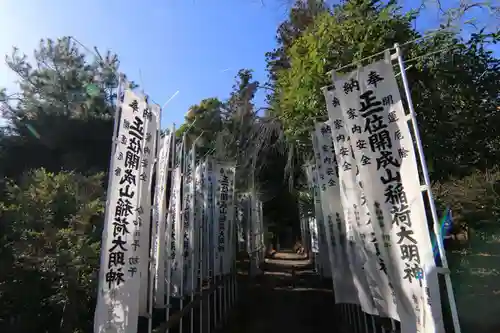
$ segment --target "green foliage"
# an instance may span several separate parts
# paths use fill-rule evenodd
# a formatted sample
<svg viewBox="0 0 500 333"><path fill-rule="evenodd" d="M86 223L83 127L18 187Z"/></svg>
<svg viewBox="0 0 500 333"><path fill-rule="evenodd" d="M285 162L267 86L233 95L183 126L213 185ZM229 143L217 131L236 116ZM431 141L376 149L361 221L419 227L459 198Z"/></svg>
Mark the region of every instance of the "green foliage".
<svg viewBox="0 0 500 333"><path fill-rule="evenodd" d="M177 132L178 138L185 133L189 146L197 139L197 148L198 156L202 157L211 153L216 159L235 161L237 166L236 188L238 192L245 192L256 189L259 194L259 199L265 202L266 217L287 225L298 219L295 209L296 201L293 196L288 193L285 180L285 169L287 162L287 148L285 144L281 123L276 117L260 117L253 101L256 93L259 88L259 82L253 80L252 71L243 69L238 72L228 100L223 101L213 98L202 100L199 105L192 106L186 115L186 123L181 126ZM293 209L282 209L288 207Z"/></svg>
<svg viewBox="0 0 500 333"><path fill-rule="evenodd" d="M6 197L0 219L2 232L0 242L2 269L0 273L0 330L6 332L51 331L74 332L78 329L89 330L89 321L93 314L87 310L94 306L99 258L104 207L103 174L88 177L72 172L50 173L43 169L38 169L24 175L19 183L10 182L7 186ZM2 266L8 262L11 267Z"/></svg>
<svg viewBox="0 0 500 333"><path fill-rule="evenodd" d="M19 77L19 94L10 94L3 89L0 94L0 108L8 123L0 133L0 269L0 332L65 332L69 333L91 331L95 301L104 205L104 172L108 169L117 78L115 74L118 64L116 56L109 54L98 59L87 59L68 37L55 41L43 39L34 54L33 65L16 48L6 63Z"/></svg>
<svg viewBox="0 0 500 333"><path fill-rule="evenodd" d="M491 225L496 226L500 218L500 171L497 169L483 171L475 171L470 175L460 179L453 179L443 182L437 182L433 187L437 202L440 203L442 209L448 206L452 209L454 222L456 222L456 231L468 227L479 229L485 226Z"/></svg>
<svg viewBox="0 0 500 333"><path fill-rule="evenodd" d="M313 24L317 16L323 13L329 12L329 9L323 0L313 0L303 1L297 0L290 10L288 18L278 26L276 38L277 46L273 51L266 53L267 68L272 82L276 81L278 72L290 68L290 59L287 53L289 49L307 28Z"/></svg>
<svg viewBox="0 0 500 333"><path fill-rule="evenodd" d="M0 175L12 177L32 168L44 167L51 171L57 171L61 169L89 172L105 170L108 166L111 143L113 105L116 98L115 90L117 83L116 71L118 64L117 56L108 53L104 58L88 60L68 37L55 41L49 39L40 41L39 49L34 52L35 64L29 63L26 55L21 55L16 48L10 57L6 57L8 66L20 77L19 93L0 99L0 108L9 125L3 132L3 136L0 142L0 159L9 163L1 163ZM93 93L89 95L87 88L89 84L100 89L98 94ZM89 147L93 147L93 154L88 153ZM20 155L24 158L13 158Z"/></svg>
<svg viewBox="0 0 500 333"><path fill-rule="evenodd" d="M283 169L286 163L282 163L285 149L282 145L283 139L281 128L281 123L274 118L259 117L253 101L256 93L259 88L259 82L253 80L252 70L241 69L236 76L229 98L224 101L214 98L203 99L198 105L192 106L185 117L186 122L179 129L176 134L179 138L185 133L189 146L196 140L198 156L202 157L208 154L213 154L216 159L235 161L237 166L237 173L246 177L237 177L237 191L245 192L253 187L259 188L269 196L274 196L267 192L283 188L283 172L276 177L269 177L272 170L276 171L276 162ZM272 180L272 184L260 181L264 172L266 181Z"/></svg>
<svg viewBox="0 0 500 333"><path fill-rule="evenodd" d="M221 130L223 126L223 104L218 98L208 98L203 100L197 105L192 106L189 110L185 118L185 123L180 126L176 133L177 138L181 138L186 133L188 142L186 144L191 145L196 139L198 148L198 155L203 156L213 149L217 135Z"/></svg>
<svg viewBox="0 0 500 333"><path fill-rule="evenodd" d="M419 126L427 157L432 160L434 166L432 176L435 180L446 180L449 176L460 177L468 175L476 169L485 170L500 164L500 132L497 126L491 125L500 122L498 86L500 82L500 59L494 57L488 46L499 41L500 34L484 34L480 32L475 34L466 42L449 35L439 35L418 45L418 54L425 54L439 49L452 50L440 56L414 63L408 74L411 81L413 99L418 118Z"/></svg>
<svg viewBox="0 0 500 333"><path fill-rule="evenodd" d="M279 71L275 89L279 92L276 113L283 120L288 140L307 142L314 121L326 115L326 108L321 88L329 84L330 80L327 72L393 46L395 41L407 41L416 35L412 30L410 24L413 18L413 14L403 16L398 13L399 8L392 2L385 4L364 0L348 1L330 13L321 14L315 21L293 44L288 51L291 66L289 70Z"/></svg>

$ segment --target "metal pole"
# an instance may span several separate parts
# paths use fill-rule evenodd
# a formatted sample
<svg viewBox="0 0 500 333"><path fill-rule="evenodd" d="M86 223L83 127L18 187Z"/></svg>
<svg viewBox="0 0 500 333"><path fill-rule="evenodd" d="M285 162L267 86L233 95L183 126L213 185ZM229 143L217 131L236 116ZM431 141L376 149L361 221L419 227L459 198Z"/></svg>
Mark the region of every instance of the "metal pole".
<svg viewBox="0 0 500 333"><path fill-rule="evenodd" d="M355 322L353 314L354 309L352 304L348 304L348 313L349 321L351 328L351 329L355 326L354 324Z"/></svg>
<svg viewBox="0 0 500 333"><path fill-rule="evenodd" d="M357 309L356 305L351 305L351 315L352 329L354 333L359 333L357 328L357 324L356 315Z"/></svg>
<svg viewBox="0 0 500 333"><path fill-rule="evenodd" d="M217 290L218 288L218 302L219 306L218 321L222 321L223 315L223 295L225 280L225 276L223 275L223 271L221 265L221 259L219 256L219 268L220 266L219 273L219 284ZM220 257L220 252L219 255Z"/></svg>
<svg viewBox="0 0 500 333"><path fill-rule="evenodd" d="M229 306L228 302L229 300L229 291L230 279L230 275L229 273L226 277L224 285L225 285L224 290L224 302L223 300L224 306L224 310L223 314L224 316L224 320L227 321L228 310Z"/></svg>
<svg viewBox="0 0 500 333"><path fill-rule="evenodd" d="M377 329L375 319L373 315L370 315L372 326L372 331L373 333L377 333Z"/></svg>
<svg viewBox="0 0 500 333"><path fill-rule="evenodd" d="M356 314L357 306L353 304L351 304L351 309L350 313L351 317L351 323L354 332L358 333L357 326Z"/></svg>
<svg viewBox="0 0 500 333"><path fill-rule="evenodd" d="M425 184L433 221L433 230L440 254L442 266L443 269L448 270L448 265L442 237L441 238L440 231L439 218L437 212L431 188L431 184L429 176L424 152L417 123L416 114L413 104L411 94L404 64L402 52L397 42L395 45L396 54L401 73L402 80L410 114L412 126L414 133L421 166L422 168ZM447 293L449 301L453 324L455 333L461 333L461 331L457 309L450 275L449 271L444 274Z"/></svg>
<svg viewBox="0 0 500 333"><path fill-rule="evenodd" d="M357 326L356 330L357 332L361 332L362 330L362 324L361 315L362 311L360 307L356 307L356 315L357 313L356 320L356 324L357 322L356 328Z"/></svg>
<svg viewBox="0 0 500 333"><path fill-rule="evenodd" d="M359 314L360 315L359 318L360 326L363 325L364 331L366 333L368 333L367 315L364 311L363 311L360 311Z"/></svg>

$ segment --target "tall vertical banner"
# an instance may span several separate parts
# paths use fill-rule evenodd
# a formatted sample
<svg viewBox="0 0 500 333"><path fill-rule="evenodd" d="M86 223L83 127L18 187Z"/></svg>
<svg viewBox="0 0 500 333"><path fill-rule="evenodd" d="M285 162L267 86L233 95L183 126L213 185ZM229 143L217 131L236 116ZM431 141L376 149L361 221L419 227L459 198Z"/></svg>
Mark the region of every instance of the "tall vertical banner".
<svg viewBox="0 0 500 333"><path fill-rule="evenodd" d="M139 261L140 286L139 303L139 314L142 316L148 316L149 279L150 266L151 230L151 210L152 204L151 191L154 166L156 155L156 142L158 133L160 116L161 109L157 104L147 106L143 111L143 115L145 120L145 134L142 145L142 151L143 155L140 163L139 186L139 205L137 209L138 216L136 222L139 229L134 236L133 245L138 253Z"/></svg>
<svg viewBox="0 0 500 333"><path fill-rule="evenodd" d="M167 219L167 234L169 237L167 244L168 255L167 256L167 278L167 295L174 297L179 297L182 295L181 286L183 275L182 265L183 251L183 241L181 212L182 208L181 196L182 178L183 142L176 146L176 156L174 169L172 173L172 186Z"/></svg>
<svg viewBox="0 0 500 333"><path fill-rule="evenodd" d="M330 249L329 238L327 234L327 230L325 226L326 221L323 206L323 202L325 199L321 194L321 185L322 183L320 178L321 176L319 168L317 163L313 170L313 178L316 185L314 189L315 193L316 203L319 216L317 225L318 235L319 252L319 256L321 271L322 276L332 278L334 269L332 261L332 254L330 253Z"/></svg>
<svg viewBox="0 0 500 333"><path fill-rule="evenodd" d="M204 205L203 178L205 165L204 163L200 163L196 165L194 174L195 188L194 217L194 229L195 233L194 254L195 271L197 275L196 279L201 278L199 279L204 279L203 270L206 265L206 261L203 260L204 233L203 232L204 216L205 212Z"/></svg>
<svg viewBox="0 0 500 333"><path fill-rule="evenodd" d="M264 259L260 257L260 251L262 246L261 237L263 232L262 228L261 217L259 207L259 201L257 198L255 191L251 191L249 199L250 199L251 211L252 237L253 246L252 244L253 251L257 260L256 264L258 265L260 260Z"/></svg>
<svg viewBox="0 0 500 333"><path fill-rule="evenodd" d="M213 257L212 253L213 249L212 243L213 221L213 197L212 174L211 160L205 160L203 163L202 187L203 195L203 227L203 248L202 253L203 255L201 260L204 262L203 269L203 275L204 279L209 278L211 273L211 268L213 264Z"/></svg>
<svg viewBox="0 0 500 333"><path fill-rule="evenodd" d="M232 240L231 234L234 216L234 192L235 168L234 164L224 163L216 163L214 170L216 188L214 198L214 239L216 243L215 256L216 267L214 267L216 275L221 275L228 274L231 268Z"/></svg>
<svg viewBox="0 0 500 333"><path fill-rule="evenodd" d="M155 244L153 249L155 254L155 278L154 301L155 307L160 308L165 308L166 276L165 272L166 268L165 262L167 241L166 224L166 220L167 200L166 200L168 169L170 158L170 153L173 140L173 131L168 131L160 142L160 146L157 164L157 180L155 186L153 218L153 227Z"/></svg>
<svg viewBox="0 0 500 333"><path fill-rule="evenodd" d="M301 234L303 246L309 251L311 250L311 243L309 227L309 212L303 200L301 198L299 201L299 210L301 225L302 234ZM311 195L306 193L301 195L304 197L308 197Z"/></svg>
<svg viewBox="0 0 500 333"><path fill-rule="evenodd" d="M141 160L145 157L143 143L146 135L145 128L147 128L148 117L144 117L144 112L148 107L145 100L135 95L130 89L126 89L121 107L121 114L119 118L117 144L111 163L114 169L110 171L110 184L106 208L101 253L100 275L94 324L94 333L114 332L125 333L137 333L137 328L139 311L140 267L140 261L147 258L139 258L140 237L141 229L138 222L139 191Z"/></svg>
<svg viewBox="0 0 500 333"><path fill-rule="evenodd" d="M325 269L331 272L329 260L329 255L327 245L325 242L324 227L324 218L321 201L319 178L319 175L316 164L312 168L312 178L314 199L316 230L316 235L318 246L318 265L320 269L320 273L323 277L325 274Z"/></svg>
<svg viewBox="0 0 500 333"><path fill-rule="evenodd" d="M254 239L255 229L253 221L252 208L252 202L250 193L244 193L242 200L242 211L244 227L245 247L246 251L250 256L255 250L255 243Z"/></svg>
<svg viewBox="0 0 500 333"><path fill-rule="evenodd" d="M400 320L402 333L429 332L444 333L436 268L434 261L421 190L418 169L411 135L390 60L385 59L359 69L337 79L334 73L334 83L347 130L354 148L354 156L358 162L360 176L366 196L368 209L373 222L378 244L382 244L387 250L387 271L394 288L398 313Z"/></svg>
<svg viewBox="0 0 500 333"><path fill-rule="evenodd" d="M182 265L184 273L183 276L183 288L185 293L189 293L196 287L190 283L195 282L193 275L194 271L193 253L194 255L194 243L196 238L194 225L195 221L194 211L195 205L195 158L195 147L194 145L185 156L183 184L183 224L182 228L183 240L182 254L183 252Z"/></svg>
<svg viewBox="0 0 500 333"><path fill-rule="evenodd" d="M317 123L313 137L313 146L315 153L318 175L319 194L321 198L321 206L323 214L323 226L327 241L327 247L332 270L335 293L337 303L360 304L365 312L373 314L371 296L367 291L367 285L361 265L356 260L357 249L355 243L349 239L349 232L353 231L345 212L345 205L341 198L342 189L339 185L338 169L337 160L334 154L334 147L331 132L331 126L327 123Z"/></svg>
<svg viewBox="0 0 500 333"><path fill-rule="evenodd" d="M256 202L258 203L257 207L259 215L260 227L261 231L260 236L260 253L262 261L264 261L266 251L265 246L265 235L264 220L263 207L263 203L260 199Z"/></svg>
<svg viewBox="0 0 500 333"><path fill-rule="evenodd" d="M338 164L339 180L342 204L344 208L344 215L352 217L354 221L349 222L355 225L356 231L354 235L356 242L361 246L358 253L362 256L363 268L371 295L374 309L373 314L377 314L383 317L388 317L399 320L390 282L387 273L386 264L382 258L381 250L376 238L361 180L359 176L359 168L356 160L353 155L353 149L348 131L345 127L344 119L334 86L329 86L324 92L328 112L331 126L331 134ZM362 308L366 312L365 307Z"/></svg>
<svg viewBox="0 0 500 333"><path fill-rule="evenodd" d="M205 176L207 181L206 184L206 206L207 210L206 219L206 225L207 229L206 236L207 251L206 251L208 267L208 273L211 278L215 276L216 246L216 228L214 199L215 195L215 185L214 162L212 158L208 158L206 161L206 174Z"/></svg>
<svg viewBox="0 0 500 333"><path fill-rule="evenodd" d="M236 209L236 232L238 244L237 250L240 252L245 250L245 230L244 226L245 222L245 210L246 196L243 194L238 195Z"/></svg>
<svg viewBox="0 0 500 333"><path fill-rule="evenodd" d="M311 251L314 253L318 253L319 251L318 235L317 226L317 217L320 213L318 210L318 206L316 201L315 190L315 179L313 176L313 169L316 167L312 165L306 165L304 169L308 182L310 186L314 204L314 218L310 217L307 222L308 228L310 233L310 237Z"/></svg>

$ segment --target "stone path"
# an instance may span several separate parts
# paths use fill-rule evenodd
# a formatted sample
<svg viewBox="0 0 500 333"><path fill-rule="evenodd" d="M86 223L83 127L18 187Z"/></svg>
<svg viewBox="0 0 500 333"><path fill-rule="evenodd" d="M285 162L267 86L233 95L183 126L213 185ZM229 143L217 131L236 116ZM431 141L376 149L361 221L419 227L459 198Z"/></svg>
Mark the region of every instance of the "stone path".
<svg viewBox="0 0 500 333"><path fill-rule="evenodd" d="M228 324L222 332L227 333L287 333L326 332L331 333L340 332L336 327L334 302L330 286L325 286L323 282L312 272L310 262L303 257L289 253L279 253L272 259L267 259L264 268L264 274L249 282L241 292L239 305L234 311Z"/></svg>

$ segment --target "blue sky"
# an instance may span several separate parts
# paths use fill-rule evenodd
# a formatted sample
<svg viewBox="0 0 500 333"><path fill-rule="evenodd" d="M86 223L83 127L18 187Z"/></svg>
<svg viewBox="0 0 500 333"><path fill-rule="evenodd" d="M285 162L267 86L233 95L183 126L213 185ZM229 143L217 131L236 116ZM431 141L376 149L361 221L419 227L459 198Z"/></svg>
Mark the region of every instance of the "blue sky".
<svg viewBox="0 0 500 333"><path fill-rule="evenodd" d="M204 98L213 96L226 97L231 89L233 78L239 68L254 68L256 79L266 81L264 53L273 49L276 27L286 15L286 8L277 4L267 4L263 7L260 0L155 0L144 1L90 0L85 1L49 0L42 1L24 0L2 0L0 11L0 54L10 53L12 46L16 44L23 52L31 54L41 37L55 38L66 35L73 36L91 49L95 45L101 50L110 49L119 55L122 71L142 86L156 103L163 105L176 91L180 91L163 111L162 124L164 128L173 122L180 126L189 107ZM2 61L0 65L0 86L11 88L16 77L7 71Z"/></svg>
<svg viewBox="0 0 500 333"><path fill-rule="evenodd" d="M118 54L121 61L121 70L138 83L156 103L163 105L176 91L180 91L164 110L162 121L163 128L173 123L181 124L189 107L204 98L215 96L222 98L227 97L239 68L254 68L256 80L266 81L264 54L275 46L276 27L287 15L287 0L263 0L264 6L260 0L146 0L141 2L125 0L89 0L85 1L51 0L1 0L0 13L0 54L10 53L13 44L29 55L37 45L40 38L72 36L91 49L96 46L102 51L108 49ZM15 76L0 61L0 87L15 89ZM427 28L435 23L436 15L426 15L425 21L419 22L419 28ZM255 102L262 105L264 97L262 91ZM405 7L410 7L416 0L406 3Z"/></svg>

